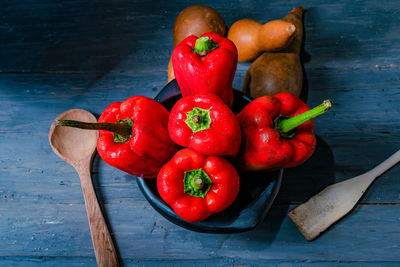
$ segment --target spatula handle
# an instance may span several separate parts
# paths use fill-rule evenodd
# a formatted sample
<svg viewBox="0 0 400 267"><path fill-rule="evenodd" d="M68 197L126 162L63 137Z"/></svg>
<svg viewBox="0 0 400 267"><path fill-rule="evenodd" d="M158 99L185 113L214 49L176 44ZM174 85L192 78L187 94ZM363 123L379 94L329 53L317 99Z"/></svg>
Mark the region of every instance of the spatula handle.
<svg viewBox="0 0 400 267"><path fill-rule="evenodd" d="M91 165L90 163L83 163L77 170L80 176L83 193L91 234L96 260L99 267L119 266L117 254L109 231L97 199L90 173Z"/></svg>
<svg viewBox="0 0 400 267"><path fill-rule="evenodd" d="M400 162L400 150L399 150L391 156L381 163L371 170L367 172L367 174L374 178L378 177L379 176L395 165Z"/></svg>

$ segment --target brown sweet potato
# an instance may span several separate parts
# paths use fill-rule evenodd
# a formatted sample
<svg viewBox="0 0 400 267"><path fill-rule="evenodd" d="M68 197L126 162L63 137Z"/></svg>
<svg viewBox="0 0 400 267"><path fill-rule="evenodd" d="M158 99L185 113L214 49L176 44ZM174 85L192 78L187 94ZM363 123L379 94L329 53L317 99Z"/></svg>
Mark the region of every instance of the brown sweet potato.
<svg viewBox="0 0 400 267"><path fill-rule="evenodd" d="M227 27L221 15L214 9L208 6L202 5L193 5L184 9L177 17L174 24L173 33L174 47L176 47L182 40L191 35L199 36L207 32L213 32L224 36L226 35Z"/></svg>
<svg viewBox="0 0 400 267"><path fill-rule="evenodd" d="M254 61L246 73L243 83L243 91L254 98L264 95L273 95L282 92L288 92L300 96L303 82L303 74L302 65L300 59L300 53L303 36L303 25L302 21L303 15L303 7L296 7L282 19L295 25L296 29L293 39L288 47L282 51L273 53L269 52L265 52Z"/></svg>
<svg viewBox="0 0 400 267"><path fill-rule="evenodd" d="M177 17L175 21L173 31L173 35L174 47L176 47L182 40L191 35L199 36L207 32L213 32L226 37L227 27L221 15L214 9L208 6L202 5L193 5L184 9ZM168 67L168 82L170 82L174 77L171 59L170 59Z"/></svg>

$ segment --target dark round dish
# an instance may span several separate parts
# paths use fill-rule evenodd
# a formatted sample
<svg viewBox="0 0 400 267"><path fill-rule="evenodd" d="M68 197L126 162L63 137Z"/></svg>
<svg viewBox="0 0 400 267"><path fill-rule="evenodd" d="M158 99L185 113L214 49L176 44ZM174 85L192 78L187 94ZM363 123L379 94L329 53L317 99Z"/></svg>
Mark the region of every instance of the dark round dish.
<svg viewBox="0 0 400 267"><path fill-rule="evenodd" d="M247 231L254 229L264 219L274 200L280 188L283 174L283 169L277 171L251 172L239 172L240 178L240 188L238 196L232 205L225 210L215 214L203 221L196 223L192 223L182 220L161 198L158 193L156 183L156 179L149 179L137 178L137 182L142 192L151 205L163 216L172 222L178 225L194 231L213 233L233 233ZM181 94L177 82L173 80L165 86L154 99L161 103L170 111L177 100L181 98ZM238 90L234 90L234 102L232 110L236 115L251 100Z"/></svg>

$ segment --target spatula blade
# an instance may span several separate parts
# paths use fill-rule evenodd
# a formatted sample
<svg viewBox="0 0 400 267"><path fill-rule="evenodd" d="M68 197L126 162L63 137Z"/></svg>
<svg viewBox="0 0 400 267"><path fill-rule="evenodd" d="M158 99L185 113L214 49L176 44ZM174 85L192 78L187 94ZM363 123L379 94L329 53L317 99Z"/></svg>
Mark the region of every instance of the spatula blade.
<svg viewBox="0 0 400 267"><path fill-rule="evenodd" d="M319 193L311 198L306 202L289 212L289 218L293 221L305 238L309 241L311 241L328 228L335 222L340 219L352 210L370 184L374 180L362 175L357 177L329 186Z"/></svg>

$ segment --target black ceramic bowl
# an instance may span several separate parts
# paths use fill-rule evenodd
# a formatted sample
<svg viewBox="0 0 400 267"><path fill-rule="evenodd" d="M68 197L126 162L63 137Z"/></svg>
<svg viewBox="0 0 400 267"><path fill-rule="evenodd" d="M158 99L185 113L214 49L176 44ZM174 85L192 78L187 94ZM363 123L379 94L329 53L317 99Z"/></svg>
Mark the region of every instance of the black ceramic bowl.
<svg viewBox="0 0 400 267"><path fill-rule="evenodd" d="M137 178L139 187L150 204L163 216L172 222L178 225L194 231L214 233L231 233L247 231L255 228L264 218L271 206L279 190L282 180L283 170L278 171L248 172L239 172L240 178L240 188L238 196L232 205L225 210L209 217L205 220L197 223L192 223L182 220L161 198L158 193L156 183L156 179L149 179ZM181 96L180 90L175 80L173 80L162 89L155 99L165 106L170 111L172 107ZM239 91L234 90L234 102L232 110L236 114L246 106L251 100Z"/></svg>

